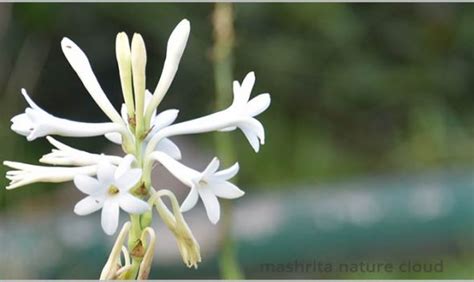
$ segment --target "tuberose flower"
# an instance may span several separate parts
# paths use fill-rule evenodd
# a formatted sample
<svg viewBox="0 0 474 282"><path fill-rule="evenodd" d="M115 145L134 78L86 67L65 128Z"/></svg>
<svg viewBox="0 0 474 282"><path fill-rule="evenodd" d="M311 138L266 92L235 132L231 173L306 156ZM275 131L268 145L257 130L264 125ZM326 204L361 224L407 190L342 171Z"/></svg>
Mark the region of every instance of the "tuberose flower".
<svg viewBox="0 0 474 282"><path fill-rule="evenodd" d="M88 215L102 208L101 221L102 228L107 235L113 235L118 227L119 215L119 207L125 211L132 214L140 214L150 209L148 204L129 193L131 189L137 184L141 177L141 169L133 168L118 169L117 167L107 162L104 162L98 165L97 174L97 179L86 175L77 175L74 179L74 183L79 190L89 196L78 202L74 208L74 212L79 215Z"/></svg>
<svg viewBox="0 0 474 282"><path fill-rule="evenodd" d="M255 82L255 75L251 71L245 78L241 86L236 80L233 87L234 97L232 105L221 111L199 118L183 122L170 125L157 132L151 137L146 150L146 155L150 155L158 143L164 138L177 135L194 134L215 131L231 131L240 128L255 151L258 152L260 147L265 141L265 135L263 126L255 117L267 109L270 105L271 99L268 93L261 94L257 96L249 101L250 94Z"/></svg>
<svg viewBox="0 0 474 282"><path fill-rule="evenodd" d="M43 163L55 165L65 165L84 166L88 165L97 164L104 161L107 161L113 164L118 165L122 161L122 157L102 154L97 154L91 153L74 148L62 143L50 136L47 136L46 138L50 144L56 148L51 150L53 151L47 154L42 157L39 161Z"/></svg>
<svg viewBox="0 0 474 282"><path fill-rule="evenodd" d="M32 165L19 162L5 161L2 164L16 170L7 171L6 178L10 180L10 184L5 189L13 189L30 184L41 182L58 183L70 181L78 174L87 175L95 175L99 166L93 165L77 167L53 167Z"/></svg>
<svg viewBox="0 0 474 282"><path fill-rule="evenodd" d="M238 162L229 168L217 172L219 165L219 161L216 157L211 161L204 171L200 172L186 166L175 160L167 155L160 152L154 152L151 157L158 161L173 175L184 184L192 189L184 201L181 206L181 211L186 212L195 206L200 196L205 207L209 220L214 224L218 223L220 216L220 206L217 197L228 199L235 199L244 195L244 192L235 185L227 181L236 175L239 169Z"/></svg>
<svg viewBox="0 0 474 282"><path fill-rule="evenodd" d="M99 136L111 132L117 132L121 131L123 127L117 124L109 122L103 123L84 123L56 117L48 113L39 107L28 95L25 89L22 89L21 92L29 106L24 113L17 115L11 119L12 123L11 129L21 135L26 136L28 141L32 141L39 137L43 137L49 135L58 135L72 137L84 137Z"/></svg>

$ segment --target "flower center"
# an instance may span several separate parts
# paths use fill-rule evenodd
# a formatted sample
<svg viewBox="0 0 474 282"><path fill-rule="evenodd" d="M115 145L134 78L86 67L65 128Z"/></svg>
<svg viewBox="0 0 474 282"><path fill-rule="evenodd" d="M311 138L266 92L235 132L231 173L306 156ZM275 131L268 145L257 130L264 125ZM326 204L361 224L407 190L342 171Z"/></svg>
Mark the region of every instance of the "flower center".
<svg viewBox="0 0 474 282"><path fill-rule="evenodd" d="M202 186L204 186L208 184L208 182L206 180L202 179L201 180L200 179L198 183Z"/></svg>
<svg viewBox="0 0 474 282"><path fill-rule="evenodd" d="M119 193L119 189L116 186L112 185L108 188L108 194L111 196L113 196Z"/></svg>

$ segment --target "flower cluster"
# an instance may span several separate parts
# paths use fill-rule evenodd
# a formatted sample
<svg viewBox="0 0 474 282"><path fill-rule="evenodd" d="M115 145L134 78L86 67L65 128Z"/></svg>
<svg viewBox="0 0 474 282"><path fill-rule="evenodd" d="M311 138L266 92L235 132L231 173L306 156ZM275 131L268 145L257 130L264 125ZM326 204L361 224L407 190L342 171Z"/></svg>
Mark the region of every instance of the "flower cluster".
<svg viewBox="0 0 474 282"><path fill-rule="evenodd" d="M267 109L270 103L270 95L266 93L250 99L256 76L250 71L241 84L235 80L233 87L233 102L228 108L196 119L175 123L179 110L169 109L157 113L157 108L170 86L176 73L189 36L190 26L188 20L182 20L171 33L167 46L166 57L160 79L153 93L147 90L145 71L147 58L144 41L139 34L134 34L131 43L125 33L118 33L116 40L116 53L124 102L119 113L113 106L102 89L93 72L90 62L82 50L68 38L64 38L61 43L63 53L93 99L110 121L99 123L84 123L57 117L45 111L30 98L24 88L21 92L28 104L25 112L13 117L11 129L31 141L44 136L55 148L40 159L44 166L5 161L4 165L13 169L5 175L10 181L7 190L38 182L60 182L73 181L75 185L86 197L79 201L74 208L75 213L82 216L101 210L101 225L106 234L113 235L118 228L120 209L130 214L131 221L124 226L102 275L106 278L119 277L126 279L146 276L148 266L143 264L154 256L149 251L154 243L154 231L150 228L153 206L175 236L184 261L189 266L196 266L200 259L199 247L181 213L192 209L201 198L210 221L215 224L220 219L220 208L218 198L233 199L243 196L244 192L228 181L240 170L237 163L227 169L219 170L219 160L215 157L203 171L198 171L180 162L182 155L180 149L170 138L180 135L240 129L256 153L264 142L264 127L255 117ZM50 136L81 137L103 136L112 142L122 146L125 155L120 156L92 153L73 148ZM180 206L172 191L159 189L151 183L151 174L154 163L159 163L181 182L190 188L189 194ZM171 211L161 199L162 195L168 197L172 204ZM118 265L121 250L126 258L125 266ZM128 232L128 250L123 245ZM142 264L130 263L130 259L138 259ZM150 239L148 245L144 240L146 233Z"/></svg>

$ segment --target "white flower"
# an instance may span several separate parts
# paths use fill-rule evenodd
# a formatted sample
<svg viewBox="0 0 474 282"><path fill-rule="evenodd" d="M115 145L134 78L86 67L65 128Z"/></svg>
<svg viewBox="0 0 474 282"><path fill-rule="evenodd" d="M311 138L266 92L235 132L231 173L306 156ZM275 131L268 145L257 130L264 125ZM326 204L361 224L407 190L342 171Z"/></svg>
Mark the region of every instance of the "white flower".
<svg viewBox="0 0 474 282"><path fill-rule="evenodd" d="M160 163L173 175L184 184L192 189L182 204L180 209L184 212L189 210L195 206L200 196L204 204L208 217L212 223L216 224L220 217L220 206L217 197L228 199L235 199L244 195L243 191L233 184L227 181L236 175L239 169L238 162L229 168L220 171L216 171L219 167L219 161L216 157L212 160L203 172L199 172L184 165L165 154L158 152L154 152L151 157Z"/></svg>
<svg viewBox="0 0 474 282"><path fill-rule="evenodd" d="M233 88L234 97L232 105L227 110L228 114L232 113L240 117L234 126L239 127L245 135L255 152L259 152L259 144L263 145L265 141L264 129L261 123L253 117L257 116L269 107L271 100L269 93L260 94L249 101L251 92L255 83L255 76L254 72L250 72L244 79L241 86L238 81L234 81ZM233 130L233 126L221 129L221 131Z"/></svg>
<svg viewBox="0 0 474 282"><path fill-rule="evenodd" d="M77 203L74 208L74 212L79 215L87 215L96 211L102 208L101 221L102 227L106 234L113 235L118 227L119 215L119 207L127 212L133 214L140 214L150 209L148 204L130 194L130 189L134 187L139 181L142 173L140 169L134 168L130 168L128 163L125 161L121 165L127 168L118 168L107 162L100 163L97 172L97 179L86 175L78 175L74 178L74 182L77 188L88 196Z"/></svg>
<svg viewBox="0 0 474 282"><path fill-rule="evenodd" d="M143 141L143 145L145 148L152 136L153 136L162 129L171 124L176 120L179 110L175 109L170 109L164 111L157 115L156 110L152 113L150 125L150 131L147 135ZM161 151L171 156L176 159L181 159L181 152L178 146L174 142L167 138L163 138L163 139L159 141L155 148L156 151ZM108 140L117 144L122 144L122 136L119 132L106 133L105 136ZM125 104L122 104L121 111L121 115L127 127L129 127L127 108ZM145 94L145 107L148 106L153 95L147 90Z"/></svg>
<svg viewBox="0 0 474 282"><path fill-rule="evenodd" d="M270 104L271 99L268 93L261 94L249 101L251 91L255 82L255 75L251 71L245 78L241 86L236 80L233 87L234 95L233 104L226 109L203 117L171 125L160 130L152 137L146 150L146 155L150 155L157 143L164 138L177 135L192 134L215 131L228 131L240 128L248 140L254 150L258 152L261 144L264 144L265 135L263 126L255 117L267 109Z"/></svg>
<svg viewBox="0 0 474 282"><path fill-rule="evenodd" d="M25 89L22 89L22 94L30 107L26 108L25 113L17 115L11 119L12 123L11 129L21 135L26 136L28 141L31 141L39 137L43 137L49 135L58 135L72 137L86 137L103 135L109 132L118 132L122 130L123 126L111 122L103 123L90 123L78 122L56 117L48 113L39 107L28 95Z"/></svg>
<svg viewBox="0 0 474 282"><path fill-rule="evenodd" d="M118 165L122 161L122 157L116 156L90 153L85 151L79 150L64 144L55 139L50 136L45 137L56 149L52 149L52 152L43 156L39 161L43 163L55 165L65 165L84 166L88 165L97 164L104 161L107 161L113 164Z"/></svg>
<svg viewBox="0 0 474 282"><path fill-rule="evenodd" d="M72 180L77 174L88 175L95 175L99 166L93 165L78 167L57 167L37 166L18 162L4 161L3 164L17 170L7 171L6 178L10 180L10 184L5 189L13 189L30 184L40 182L60 183Z"/></svg>

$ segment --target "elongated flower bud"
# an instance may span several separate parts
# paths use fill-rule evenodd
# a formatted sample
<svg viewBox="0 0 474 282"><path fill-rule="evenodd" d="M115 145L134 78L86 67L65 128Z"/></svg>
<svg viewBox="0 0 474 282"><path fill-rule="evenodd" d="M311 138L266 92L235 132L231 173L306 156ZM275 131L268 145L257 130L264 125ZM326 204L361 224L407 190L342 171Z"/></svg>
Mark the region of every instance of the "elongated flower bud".
<svg viewBox="0 0 474 282"><path fill-rule="evenodd" d="M120 254L125 241L127 235L131 227L131 222L126 222L123 226L115 242L108 259L102 271L100 276L100 280L107 280L112 279L117 276L118 267L120 260Z"/></svg>
<svg viewBox="0 0 474 282"><path fill-rule="evenodd" d="M122 32L117 35L116 40L116 56L118 64L121 84L122 88L123 95L129 119L134 119L134 104L132 84L132 75L131 54L130 45L128 37L125 32Z"/></svg>
<svg viewBox="0 0 474 282"><path fill-rule="evenodd" d="M153 229L149 227L146 227L142 233L141 237L141 241L145 243L145 235L148 235L148 241L146 245L146 251L142 261L140 265L139 274L138 272L137 280L143 280L148 279L150 272L153 259L154 255L155 245L156 241L156 237L155 233Z"/></svg>
<svg viewBox="0 0 474 282"><path fill-rule="evenodd" d="M145 73L147 58L145 45L142 36L139 34L134 34L132 41L131 53L132 57L132 69L134 92L136 108L135 107L136 127L136 136L141 137L144 132L145 125L143 120L144 108L145 93L146 83L146 77Z"/></svg>
<svg viewBox="0 0 474 282"><path fill-rule="evenodd" d="M153 194L148 203L155 204L157 210L164 223L166 224L168 228L174 235L181 255L184 263L189 267L193 267L197 268L197 264L201 262L200 247L193 235L182 215L179 205L175 196L171 191L163 189ZM171 201L173 213L172 214L161 199L162 195L168 197Z"/></svg>
<svg viewBox="0 0 474 282"><path fill-rule="evenodd" d="M166 57L162 72L151 101L146 110L146 123L150 122L150 118L153 112L158 106L168 90L173 80L176 73L188 39L190 31L190 24L187 19L183 19L175 28L170 36L168 41Z"/></svg>

